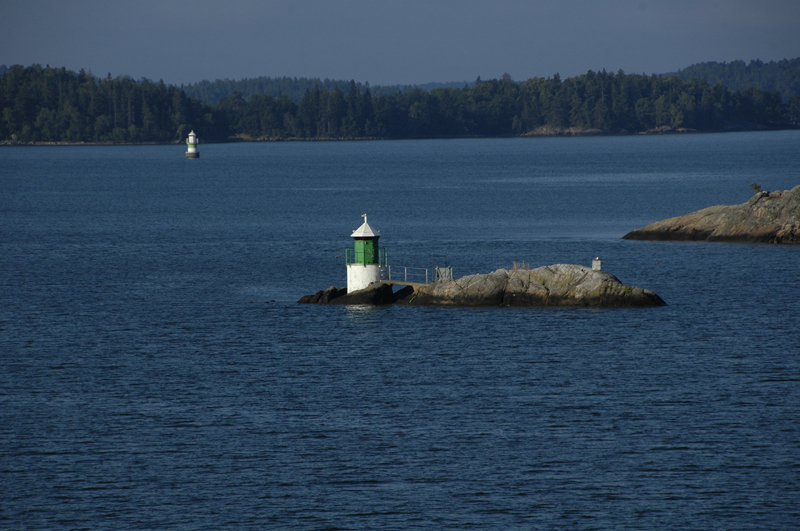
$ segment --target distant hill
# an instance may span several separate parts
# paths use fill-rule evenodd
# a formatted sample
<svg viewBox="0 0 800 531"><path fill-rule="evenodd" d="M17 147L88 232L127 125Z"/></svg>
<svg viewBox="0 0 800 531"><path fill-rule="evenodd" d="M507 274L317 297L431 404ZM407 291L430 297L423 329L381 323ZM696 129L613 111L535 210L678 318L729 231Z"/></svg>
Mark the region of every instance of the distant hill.
<svg viewBox="0 0 800 531"><path fill-rule="evenodd" d="M787 102L796 96L800 96L800 58L766 62L755 60L746 63L740 60L728 63L706 62L692 65L675 73L664 75L675 75L685 81L695 78L699 80L706 80L708 84L713 85L720 81L731 91L739 91L755 88L770 92L777 91L781 94L783 101Z"/></svg>
<svg viewBox="0 0 800 531"><path fill-rule="evenodd" d="M674 76L686 81L693 79L704 80L712 86L720 81L730 90L735 92L754 88L769 92L779 91L784 102L788 102L795 96L800 97L800 58L767 62L756 60L746 63L740 60L728 63L708 62L698 63L676 72L660 74L664 76ZM276 98L283 94L296 104L303 99L307 90L312 90L316 87L330 91L338 89L345 94L349 93L351 81L285 76L281 77L263 77L234 80L229 79L199 82L180 86L187 96L199 100L205 104L214 105L237 92L247 101L254 95L268 95ZM457 89L474 87L475 82L462 82L429 83L414 85L379 85L371 86L367 83L355 82L357 89L362 93L368 89L373 97L388 96L420 89L427 92L437 89Z"/></svg>
<svg viewBox="0 0 800 531"><path fill-rule="evenodd" d="M317 87L331 91L338 89L346 94L350 91L350 81L313 78L269 77L247 78L239 80L223 79L225 80L206 81L180 86L188 97L195 98L206 104L217 105L219 101L232 95L237 91L245 100L249 100L253 95L268 95L276 98L281 95L287 96L292 102L297 103L303 99L307 90L312 90ZM355 83L358 90L363 93L368 89L373 97L384 96L421 89L427 92L439 88L455 88L459 89L467 86L472 87L474 83L463 81L446 83L429 83L418 85L371 86L367 83Z"/></svg>

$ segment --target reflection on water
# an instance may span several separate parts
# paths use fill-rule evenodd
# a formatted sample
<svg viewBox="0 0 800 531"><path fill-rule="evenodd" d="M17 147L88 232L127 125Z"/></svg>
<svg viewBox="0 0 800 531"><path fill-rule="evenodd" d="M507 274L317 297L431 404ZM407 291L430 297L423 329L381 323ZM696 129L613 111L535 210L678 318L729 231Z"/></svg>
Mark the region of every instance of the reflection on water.
<svg viewBox="0 0 800 531"><path fill-rule="evenodd" d="M376 321L375 316L385 314L386 310L387 309L372 305L349 305L345 306L342 306L347 317L353 324L371 324Z"/></svg>

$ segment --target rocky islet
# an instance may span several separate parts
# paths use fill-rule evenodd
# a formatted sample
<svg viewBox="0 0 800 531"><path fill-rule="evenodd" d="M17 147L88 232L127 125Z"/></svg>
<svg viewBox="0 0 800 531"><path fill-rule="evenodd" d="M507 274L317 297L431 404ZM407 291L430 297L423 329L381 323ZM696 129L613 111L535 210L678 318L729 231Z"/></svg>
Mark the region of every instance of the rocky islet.
<svg viewBox="0 0 800 531"><path fill-rule="evenodd" d="M800 184L790 190L782 191L759 191L747 202L737 205L720 205L708 207L688 214L659 221L627 233L622 239L635 240L711 241L750 243L800 244Z"/></svg>
<svg viewBox="0 0 800 531"><path fill-rule="evenodd" d="M326 304L364 304L375 305L394 304L416 306L470 307L586 307L605 308L628 307L654 307L666 305L664 301L652 291L638 287L625 285L610 273L575 264L554 264L533 269L525 268L499 269L490 273L469 275L451 280L436 282L419 286L406 286L395 293L388 282L372 284L365 289L347 293L345 288L332 287L300 299L299 303Z"/></svg>

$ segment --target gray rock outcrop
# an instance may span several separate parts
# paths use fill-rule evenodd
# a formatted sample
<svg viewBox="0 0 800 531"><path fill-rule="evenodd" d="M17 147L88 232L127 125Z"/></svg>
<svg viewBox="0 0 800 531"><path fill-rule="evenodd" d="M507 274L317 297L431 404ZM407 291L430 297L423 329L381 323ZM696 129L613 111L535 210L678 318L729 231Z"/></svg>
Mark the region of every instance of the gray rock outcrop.
<svg viewBox="0 0 800 531"><path fill-rule="evenodd" d="M491 273L471 275L449 281L430 284L421 287L408 297L398 300L398 304L445 306L486 306L633 307L664 306L664 302L658 295L649 290L625 285L612 274L602 271L593 271L590 267L568 264L556 264L532 269L499 269Z"/></svg>
<svg viewBox="0 0 800 531"><path fill-rule="evenodd" d="M628 233L622 238L632 240L663 240L696 241L700 240L754 243L800 244L800 185L786 191L759 192L744 204L714 206L684 215L659 221Z"/></svg>

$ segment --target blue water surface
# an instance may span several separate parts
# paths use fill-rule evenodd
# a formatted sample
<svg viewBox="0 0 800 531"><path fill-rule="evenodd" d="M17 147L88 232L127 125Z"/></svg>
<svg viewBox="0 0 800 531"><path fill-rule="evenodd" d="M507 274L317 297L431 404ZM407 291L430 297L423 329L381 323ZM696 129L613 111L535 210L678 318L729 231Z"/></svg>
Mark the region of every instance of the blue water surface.
<svg viewBox="0 0 800 531"><path fill-rule="evenodd" d="M792 246L625 241L620 236L647 223L717 204L738 204L752 197L751 182L779 191L800 184L800 131L669 136L233 144L200 145L201 159L185 160L182 146L0 147L0 529L302 529L797 529L800 524L800 248ZM596 255L619 280L656 291L669 305L653 309L462 309L298 305L300 296L346 282L344 251L364 212L380 233L391 264L425 268L449 263L457 277L515 264L589 263Z"/></svg>

